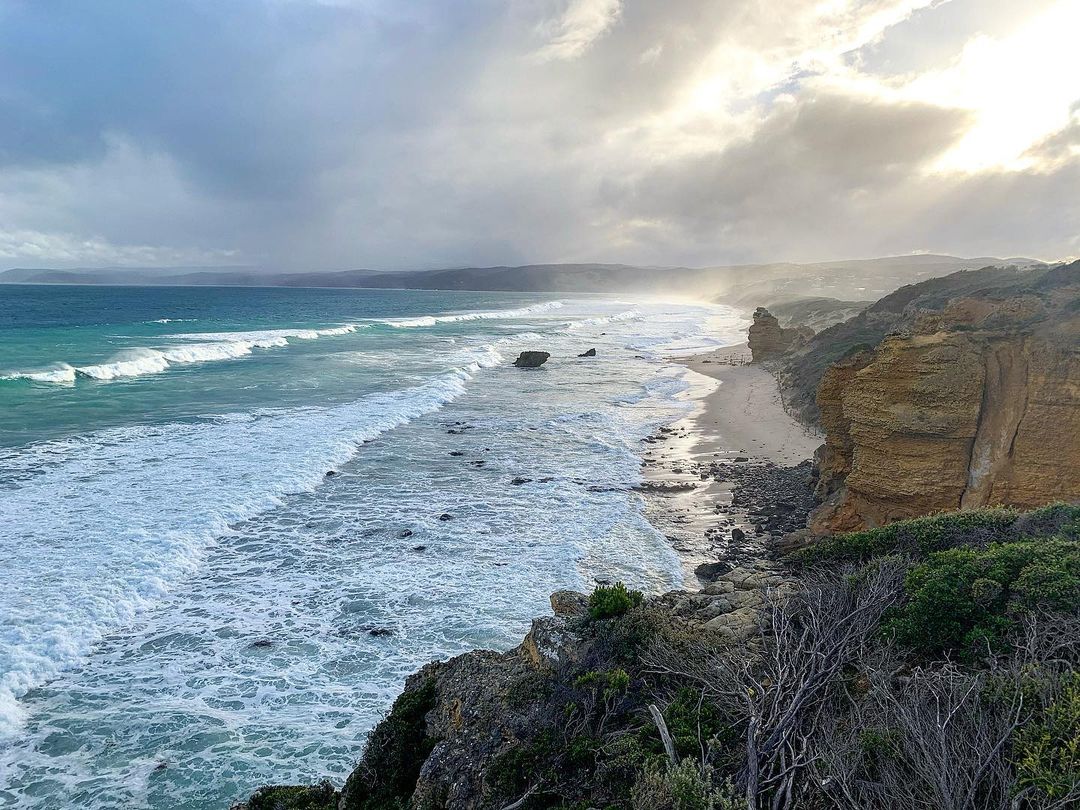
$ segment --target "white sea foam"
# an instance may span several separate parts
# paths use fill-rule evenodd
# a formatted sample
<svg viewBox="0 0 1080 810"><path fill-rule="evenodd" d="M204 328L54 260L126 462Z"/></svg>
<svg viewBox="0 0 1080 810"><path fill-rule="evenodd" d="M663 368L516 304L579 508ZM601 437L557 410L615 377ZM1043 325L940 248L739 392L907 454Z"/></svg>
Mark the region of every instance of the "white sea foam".
<svg viewBox="0 0 1080 810"><path fill-rule="evenodd" d="M161 318L145 322L149 323L165 324L179 322L195 322L199 319L193 318Z"/></svg>
<svg viewBox="0 0 1080 810"><path fill-rule="evenodd" d="M52 367L47 369L36 371L16 372L0 375L1 380L27 380L36 382L57 383L71 383L75 381L76 371L73 367L65 363L59 363Z"/></svg>
<svg viewBox="0 0 1080 810"><path fill-rule="evenodd" d="M108 362L100 364L74 367L77 375L97 380L111 380L123 377L132 377L163 372L173 365L219 361L239 358L251 354L253 349L279 347L289 345L285 338L267 338L259 340L193 344L160 349L136 348L125 350Z"/></svg>
<svg viewBox="0 0 1080 810"><path fill-rule="evenodd" d="M17 731L23 720L18 697L80 661L107 631L129 623L141 612L162 599L177 579L195 570L208 546L235 524L282 505L288 495L313 490L325 479L325 470L346 463L366 441L442 407L462 394L477 369L502 361L489 345L457 357L464 364L412 388L375 394L336 407L265 410L188 423L127 427L102 431L71 441L46 442L0 453L0 466L11 474L0 507L0 522L13 529L0 535L0 557L20 564L0 567L0 592L8 615L0 626L0 739ZM149 355L120 361L154 368L159 358Z"/></svg>
<svg viewBox="0 0 1080 810"><path fill-rule="evenodd" d="M266 349L289 346L288 338L313 339L323 335L345 334L356 330L354 326L319 330L268 330L260 332L234 333L207 333L196 336L181 336L187 338L199 337L216 341L157 348L139 347L127 348L103 363L73 366L66 363L59 363L48 369L32 371L17 371L2 375L0 379L53 383L71 383L79 376L90 379L105 381L128 377L136 377L164 372L172 365L210 362L235 359L250 355L254 349Z"/></svg>
<svg viewBox="0 0 1080 810"><path fill-rule="evenodd" d="M480 320L490 320L526 318L561 308L563 301L552 301L520 308L499 310L485 310L452 314L406 318L377 319L377 322L399 328L413 328L434 326L438 324Z"/></svg>
<svg viewBox="0 0 1080 810"><path fill-rule="evenodd" d="M292 338L306 340L313 340L326 336L336 336L356 332L361 325L355 324L346 324L341 326L316 329L306 329L302 328L288 329L275 329L231 332L181 333L166 336L170 338L186 340L232 342L252 342Z"/></svg>
<svg viewBox="0 0 1080 810"><path fill-rule="evenodd" d="M606 316L588 318L578 321L574 321L567 324L567 329L574 330L594 326L598 326L625 321L637 320L644 319L642 313L637 309L633 309Z"/></svg>

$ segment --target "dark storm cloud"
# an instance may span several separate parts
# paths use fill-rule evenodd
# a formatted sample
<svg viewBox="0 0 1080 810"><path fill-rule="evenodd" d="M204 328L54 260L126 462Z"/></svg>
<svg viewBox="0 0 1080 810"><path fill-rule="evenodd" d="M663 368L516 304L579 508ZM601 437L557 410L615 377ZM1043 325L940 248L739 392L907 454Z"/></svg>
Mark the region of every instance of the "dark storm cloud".
<svg viewBox="0 0 1080 810"><path fill-rule="evenodd" d="M665 264L812 258L925 248L982 254L1008 235L1022 251L1051 255L1076 248L1077 208L1065 198L1080 158L1070 142L1047 140L1030 171L940 175L929 170L972 121L966 110L860 89L844 70L893 81L890 70L940 69L979 28L968 0L851 0L825 15L817 1L604 0L334 0L179 0L163 2L0 2L0 262L41 264L234 262L293 267L409 267L590 259ZM1018 14L1003 3L988 24L998 35ZM949 35L934 28L934 16L948 13ZM1015 200L1023 192L1045 200Z"/></svg>

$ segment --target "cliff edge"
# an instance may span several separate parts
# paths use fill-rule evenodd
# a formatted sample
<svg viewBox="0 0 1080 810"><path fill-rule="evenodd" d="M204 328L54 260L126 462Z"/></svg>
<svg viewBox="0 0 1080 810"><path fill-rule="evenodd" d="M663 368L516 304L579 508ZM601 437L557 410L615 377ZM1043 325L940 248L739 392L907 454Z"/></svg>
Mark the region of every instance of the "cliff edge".
<svg viewBox="0 0 1080 810"><path fill-rule="evenodd" d="M816 534L856 530L941 511L1001 505L1032 508L1051 502L1080 500L1080 266L1079 262L1019 279L1014 285L991 287L947 300L937 309L906 308L904 323L873 348L855 346L825 370L817 391L816 406L827 440L817 455L819 474L817 495L825 501L811 516L810 529Z"/></svg>

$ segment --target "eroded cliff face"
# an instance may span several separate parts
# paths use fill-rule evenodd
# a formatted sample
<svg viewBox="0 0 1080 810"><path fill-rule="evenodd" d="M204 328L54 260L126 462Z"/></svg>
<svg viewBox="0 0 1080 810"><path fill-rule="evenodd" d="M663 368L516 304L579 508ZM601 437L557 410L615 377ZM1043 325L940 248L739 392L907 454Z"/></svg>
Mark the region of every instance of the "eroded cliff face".
<svg viewBox="0 0 1080 810"><path fill-rule="evenodd" d="M758 363L778 357L795 345L803 343L814 334L812 329L804 328L782 328L777 318L763 307L758 307L753 314L753 321L748 334L748 343L752 357L752 362Z"/></svg>
<svg viewBox="0 0 1080 810"><path fill-rule="evenodd" d="M833 365L822 378L817 401L827 439L817 458L820 474L817 494L826 500L811 516L810 527L816 534L855 530L940 511L1000 505L1033 508L1050 502L1080 500L1080 322L1077 315L1080 287L1067 276L1046 295L998 300L961 299L938 312L916 318L912 332L887 336L873 352L860 352Z"/></svg>

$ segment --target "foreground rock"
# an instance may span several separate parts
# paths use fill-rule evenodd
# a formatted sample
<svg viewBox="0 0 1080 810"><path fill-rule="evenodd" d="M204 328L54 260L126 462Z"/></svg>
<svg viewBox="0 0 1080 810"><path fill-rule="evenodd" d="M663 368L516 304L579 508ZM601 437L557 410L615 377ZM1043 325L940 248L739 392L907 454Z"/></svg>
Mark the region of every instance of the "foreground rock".
<svg viewBox="0 0 1080 810"><path fill-rule="evenodd" d="M550 357L550 353L541 351L522 351L514 362L515 366L521 368L536 368L542 366Z"/></svg>
<svg viewBox="0 0 1080 810"><path fill-rule="evenodd" d="M1080 500L1080 311L1080 262L1041 275L1035 284L993 289L950 300L939 311L908 313L914 322L908 330L887 336L875 349L858 348L826 370L816 398L827 440L816 456L820 473L816 494L826 501L811 516L810 527L816 534L855 530L940 511L1000 505L1031 508L1055 501Z"/></svg>

